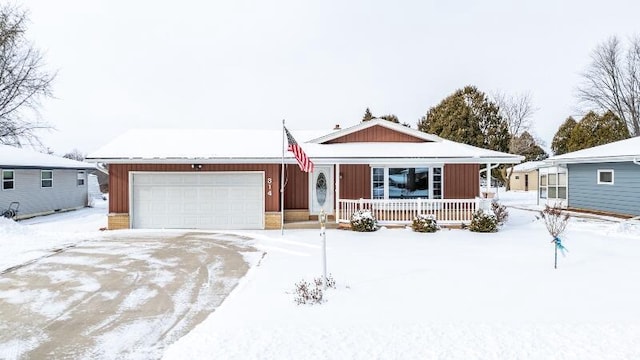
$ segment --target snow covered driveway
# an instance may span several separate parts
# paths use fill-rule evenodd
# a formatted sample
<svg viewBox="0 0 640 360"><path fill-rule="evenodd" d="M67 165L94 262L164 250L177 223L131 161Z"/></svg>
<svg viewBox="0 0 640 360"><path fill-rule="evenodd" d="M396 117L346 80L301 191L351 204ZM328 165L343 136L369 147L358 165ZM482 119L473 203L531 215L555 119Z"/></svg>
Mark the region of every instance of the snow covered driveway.
<svg viewBox="0 0 640 360"><path fill-rule="evenodd" d="M70 244L37 259L4 271L0 278L0 353L2 358L138 358L145 359L160 358L165 347L182 336L207 317L223 300L249 268L244 256L250 254L253 259L259 258L249 239L238 236L209 233L183 232L152 232L120 231L106 234L102 237Z"/></svg>

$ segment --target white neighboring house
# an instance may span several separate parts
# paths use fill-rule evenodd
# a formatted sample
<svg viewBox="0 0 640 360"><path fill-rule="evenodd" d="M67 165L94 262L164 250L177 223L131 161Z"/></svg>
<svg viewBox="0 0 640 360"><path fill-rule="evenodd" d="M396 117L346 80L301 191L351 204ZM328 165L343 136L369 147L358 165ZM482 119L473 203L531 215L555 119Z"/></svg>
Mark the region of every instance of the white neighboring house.
<svg viewBox="0 0 640 360"><path fill-rule="evenodd" d="M94 169L96 165L5 145L0 145L0 174L2 178L0 185L0 214L8 209L17 209L16 219L25 218L84 207L88 205L88 172Z"/></svg>

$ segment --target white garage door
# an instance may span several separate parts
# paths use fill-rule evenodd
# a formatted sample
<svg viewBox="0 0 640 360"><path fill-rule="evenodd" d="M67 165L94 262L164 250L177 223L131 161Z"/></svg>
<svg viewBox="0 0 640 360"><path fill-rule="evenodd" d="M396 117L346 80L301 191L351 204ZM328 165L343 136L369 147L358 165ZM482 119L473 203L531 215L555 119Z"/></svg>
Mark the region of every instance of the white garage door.
<svg viewBox="0 0 640 360"><path fill-rule="evenodd" d="M263 172L204 173L134 173L132 177L132 228L240 229L264 229L264 205Z"/></svg>

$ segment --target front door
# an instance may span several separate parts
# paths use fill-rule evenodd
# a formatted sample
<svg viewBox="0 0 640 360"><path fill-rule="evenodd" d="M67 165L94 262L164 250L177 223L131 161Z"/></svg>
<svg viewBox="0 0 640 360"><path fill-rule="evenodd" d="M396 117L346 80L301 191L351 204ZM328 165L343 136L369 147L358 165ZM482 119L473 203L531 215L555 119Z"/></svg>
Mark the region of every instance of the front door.
<svg viewBox="0 0 640 360"><path fill-rule="evenodd" d="M333 165L315 165L313 173L310 174L309 195L310 215L318 215L323 208L326 214L334 214L334 178L333 174L334 170Z"/></svg>

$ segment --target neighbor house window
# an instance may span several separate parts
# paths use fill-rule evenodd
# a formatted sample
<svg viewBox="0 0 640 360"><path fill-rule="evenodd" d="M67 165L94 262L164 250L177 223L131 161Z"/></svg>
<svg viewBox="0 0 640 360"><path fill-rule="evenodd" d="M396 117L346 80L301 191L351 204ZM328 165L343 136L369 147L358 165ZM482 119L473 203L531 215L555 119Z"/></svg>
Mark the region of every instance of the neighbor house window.
<svg viewBox="0 0 640 360"><path fill-rule="evenodd" d="M607 170L603 170L599 169L598 171L597 169L597 184L604 184L613 185L614 183L614 170L609 169Z"/></svg>
<svg viewBox="0 0 640 360"><path fill-rule="evenodd" d="M41 187L45 188L49 188L52 187L53 175L53 174L52 170L42 170L41 173Z"/></svg>
<svg viewBox="0 0 640 360"><path fill-rule="evenodd" d="M567 199L567 173L553 171L546 174L541 174L539 182L539 195L541 199Z"/></svg>
<svg viewBox="0 0 640 360"><path fill-rule="evenodd" d="M3 190L7 190L14 189L15 183L15 174L13 170L2 170L2 188Z"/></svg>
<svg viewBox="0 0 640 360"><path fill-rule="evenodd" d="M396 199L419 198L427 199L429 198L442 199L442 167L376 167L372 169L372 199Z"/></svg>
<svg viewBox="0 0 640 360"><path fill-rule="evenodd" d="M540 198L546 199L547 197L547 176L546 174L540 176L539 186Z"/></svg>
<svg viewBox="0 0 640 360"><path fill-rule="evenodd" d="M85 171L78 171L77 176L77 186L84 186L85 182Z"/></svg>

